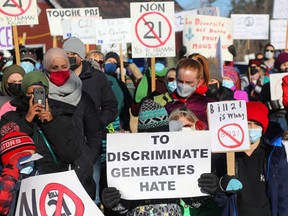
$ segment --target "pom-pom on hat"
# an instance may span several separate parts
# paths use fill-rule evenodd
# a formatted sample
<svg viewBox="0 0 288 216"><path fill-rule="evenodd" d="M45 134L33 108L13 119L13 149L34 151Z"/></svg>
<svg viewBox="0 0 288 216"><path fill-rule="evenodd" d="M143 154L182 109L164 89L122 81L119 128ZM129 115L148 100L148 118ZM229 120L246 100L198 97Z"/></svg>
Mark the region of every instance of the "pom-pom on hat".
<svg viewBox="0 0 288 216"><path fill-rule="evenodd" d="M85 54L86 52L84 43L78 38L74 37L72 37L70 38L64 42L63 47L63 48L66 52L70 52L78 54L81 58L81 59L85 59Z"/></svg>
<svg viewBox="0 0 288 216"><path fill-rule="evenodd" d="M1 129L1 133L2 137L0 141L0 154L2 162L4 166L8 164L10 158L15 154L19 152L21 152L25 150L32 150L36 151L36 147L35 144L31 138L25 133L20 131L19 127L16 123L12 122L8 122L7 124L3 125Z"/></svg>
<svg viewBox="0 0 288 216"><path fill-rule="evenodd" d="M263 130L263 134L264 134L268 126L268 108L263 103L254 101L251 101L246 103L247 113L247 120L250 121L255 121L262 125Z"/></svg>
<svg viewBox="0 0 288 216"><path fill-rule="evenodd" d="M138 119L138 132L164 132L169 131L169 125L168 114L165 108L159 104L150 99L145 99L147 100L144 100L140 108Z"/></svg>

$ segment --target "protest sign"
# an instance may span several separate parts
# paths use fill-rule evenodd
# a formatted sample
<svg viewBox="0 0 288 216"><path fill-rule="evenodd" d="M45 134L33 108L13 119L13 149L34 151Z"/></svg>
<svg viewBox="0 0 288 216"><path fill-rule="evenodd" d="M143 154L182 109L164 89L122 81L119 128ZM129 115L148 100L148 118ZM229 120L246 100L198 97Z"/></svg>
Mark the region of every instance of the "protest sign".
<svg viewBox="0 0 288 216"><path fill-rule="evenodd" d="M92 216L90 215L104 216L97 206L88 195L82 186L75 172L73 171L62 172L30 177L22 180L17 204L16 213L15 215L23 216L40 215L75 215Z"/></svg>
<svg viewBox="0 0 288 216"><path fill-rule="evenodd" d="M232 101L218 102L208 103L207 107L209 126L211 134L211 145L212 152L221 152L238 151L242 151L250 149L250 144L248 132L247 114L246 107L246 102L241 100L236 101Z"/></svg>
<svg viewBox="0 0 288 216"><path fill-rule="evenodd" d="M231 14L231 18L234 22L234 27L233 25L234 33L234 40L267 40L269 37L269 15L267 14L263 15L243 14Z"/></svg>
<svg viewBox="0 0 288 216"><path fill-rule="evenodd" d="M95 28L97 41L96 42L97 45L108 44L112 44L117 43L115 44L124 43L130 43L131 41L131 23L130 18L120 18L118 19L109 19L97 20L95 23Z"/></svg>
<svg viewBox="0 0 288 216"><path fill-rule="evenodd" d="M199 15L203 15L214 16L220 16L220 12L218 7L206 7L204 8L198 8L197 11Z"/></svg>
<svg viewBox="0 0 288 216"><path fill-rule="evenodd" d="M288 75L288 73L274 73L269 75L270 81L270 88L271 100L280 100L282 104L283 93L282 86L282 79L283 77Z"/></svg>
<svg viewBox="0 0 288 216"><path fill-rule="evenodd" d="M273 43L274 48L277 50L285 49L286 47L286 43L287 25L287 20L270 20L270 41L272 45Z"/></svg>
<svg viewBox="0 0 288 216"><path fill-rule="evenodd" d="M183 32L183 45L186 45L188 55L192 53L200 53L206 57L215 57L216 53L217 45L219 37L221 36L222 56L224 60L232 61L232 57L228 50L228 46L233 45L233 29L232 20L228 18L207 16L199 15L192 15L194 16L186 15L185 20Z"/></svg>
<svg viewBox="0 0 288 216"><path fill-rule="evenodd" d="M26 1L18 0L2 0L0 4L0 20L1 26L12 26L25 25L29 25L38 24L37 2L36 0L24 0Z"/></svg>
<svg viewBox="0 0 288 216"><path fill-rule="evenodd" d="M69 19L77 17L99 17L99 8L97 7L93 7L89 8L75 8L55 9L46 9L46 13L47 15L50 32L51 36L63 36L63 31L61 27L61 23L63 19Z"/></svg>
<svg viewBox="0 0 288 216"><path fill-rule="evenodd" d="M274 0L273 15L273 19L288 19L288 12L287 14L288 8L288 1L286 0Z"/></svg>
<svg viewBox="0 0 288 216"><path fill-rule="evenodd" d="M193 9L195 10L187 10L189 11L185 10L177 13L176 12L174 17L175 25L175 32L178 32L183 31L184 25L184 20L185 14L196 15L197 15L197 9Z"/></svg>
<svg viewBox="0 0 288 216"><path fill-rule="evenodd" d="M11 26L1 26L0 29L0 50L13 49L12 33L12 29Z"/></svg>
<svg viewBox="0 0 288 216"><path fill-rule="evenodd" d="M174 20L174 2L143 2L141 3L130 3L131 22L132 28L132 54L133 58L152 57L175 57L175 43Z"/></svg>
<svg viewBox="0 0 288 216"><path fill-rule="evenodd" d="M109 52L117 52L115 53L120 54L120 48L119 44L102 44L101 47L101 52L105 54ZM126 43L121 45L122 51L123 56L127 56L127 45ZM123 59L126 60L128 59Z"/></svg>
<svg viewBox="0 0 288 216"><path fill-rule="evenodd" d="M198 186L198 179L202 173L211 172L210 139L210 131L192 131L190 132L142 133L124 134L108 134L107 141L107 178L109 187L116 187L120 192L123 199L133 200L138 199L192 197L204 195Z"/></svg>

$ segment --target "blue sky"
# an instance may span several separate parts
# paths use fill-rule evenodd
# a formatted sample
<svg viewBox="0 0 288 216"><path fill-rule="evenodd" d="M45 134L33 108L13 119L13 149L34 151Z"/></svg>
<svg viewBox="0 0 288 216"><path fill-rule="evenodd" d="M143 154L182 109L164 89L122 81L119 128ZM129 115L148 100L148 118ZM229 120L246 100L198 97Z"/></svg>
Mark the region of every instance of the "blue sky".
<svg viewBox="0 0 288 216"><path fill-rule="evenodd" d="M205 4L206 1L204 0L176 0L176 1L182 8L186 10L191 9L197 8L201 7L201 5ZM216 0L213 6L218 7L220 11L220 15L224 17L228 17L231 9L231 1L223 0Z"/></svg>

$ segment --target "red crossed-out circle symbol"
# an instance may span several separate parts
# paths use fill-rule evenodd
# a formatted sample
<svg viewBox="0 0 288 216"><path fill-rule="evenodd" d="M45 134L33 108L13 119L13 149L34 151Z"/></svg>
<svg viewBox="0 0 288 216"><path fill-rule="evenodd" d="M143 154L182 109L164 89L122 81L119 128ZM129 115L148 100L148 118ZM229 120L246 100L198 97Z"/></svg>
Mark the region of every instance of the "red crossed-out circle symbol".
<svg viewBox="0 0 288 216"><path fill-rule="evenodd" d="M243 144L244 138L244 132L242 128L239 124L233 123L222 126L218 131L218 134L217 134L220 144L224 147L232 149L239 147Z"/></svg>
<svg viewBox="0 0 288 216"><path fill-rule="evenodd" d="M0 13L2 13L8 16L16 16L23 15L30 7L33 0L3 0L0 6Z"/></svg>
<svg viewBox="0 0 288 216"><path fill-rule="evenodd" d="M169 39L171 35L172 29L172 27L168 19L162 14L158 12L150 12L143 14L137 21L135 27L136 36L140 43L149 48L156 48L164 45ZM168 25L168 31L163 31L164 29L164 25ZM155 24L156 23L152 20L157 20L161 19L160 20L159 22Z"/></svg>
<svg viewBox="0 0 288 216"><path fill-rule="evenodd" d="M55 211L55 214L56 216L61 215L63 200L64 194L65 194L74 202L75 208L75 216L79 216L84 214L84 205L82 201L77 195L64 185L56 183L51 183L47 185L46 185L41 194L40 199L40 212L41 216L47 216L46 207L46 198L49 192L52 191L58 191L57 203Z"/></svg>

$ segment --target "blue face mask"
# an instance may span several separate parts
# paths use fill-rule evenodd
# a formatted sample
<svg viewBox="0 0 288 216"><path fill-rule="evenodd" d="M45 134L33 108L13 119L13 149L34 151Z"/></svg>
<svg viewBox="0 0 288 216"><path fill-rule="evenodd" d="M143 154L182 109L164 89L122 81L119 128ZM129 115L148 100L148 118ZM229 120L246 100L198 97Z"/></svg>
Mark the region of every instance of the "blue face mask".
<svg viewBox="0 0 288 216"><path fill-rule="evenodd" d="M27 73L34 71L35 69L34 65L30 62L28 61L24 61L20 63L20 65L25 71Z"/></svg>
<svg viewBox="0 0 288 216"><path fill-rule="evenodd" d="M24 174L28 175L32 173L34 166L34 161L30 161L29 163L25 164L25 167L21 169L20 173L23 174Z"/></svg>
<svg viewBox="0 0 288 216"><path fill-rule="evenodd" d="M255 143L261 138L262 134L262 128L252 128L254 129L249 129L249 137L251 144L254 144Z"/></svg>
<svg viewBox="0 0 288 216"><path fill-rule="evenodd" d="M105 63L104 68L105 72L108 74L114 74L116 71L117 65L114 63Z"/></svg>
<svg viewBox="0 0 288 216"><path fill-rule="evenodd" d="M169 82L168 81L167 87L170 92L175 92L173 91L177 88L177 84L176 79L175 81Z"/></svg>
<svg viewBox="0 0 288 216"><path fill-rule="evenodd" d="M39 62L38 61L35 65L36 70L37 69L40 69L41 67L41 63Z"/></svg>
<svg viewBox="0 0 288 216"><path fill-rule="evenodd" d="M155 71L156 73L161 71L165 68L164 64L160 63L155 63Z"/></svg>
<svg viewBox="0 0 288 216"><path fill-rule="evenodd" d="M223 80L222 85L223 86L230 89L234 86L234 84L232 80Z"/></svg>

